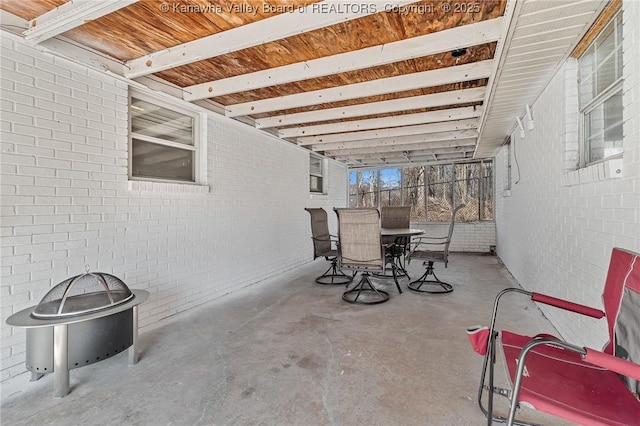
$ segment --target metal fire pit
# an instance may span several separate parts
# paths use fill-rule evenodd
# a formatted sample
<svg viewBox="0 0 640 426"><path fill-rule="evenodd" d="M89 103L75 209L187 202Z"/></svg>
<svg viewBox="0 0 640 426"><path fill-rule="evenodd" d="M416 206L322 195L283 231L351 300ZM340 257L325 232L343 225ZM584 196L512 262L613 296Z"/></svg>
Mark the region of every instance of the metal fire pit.
<svg viewBox="0 0 640 426"><path fill-rule="evenodd" d="M60 282L46 294L38 305L21 311L9 317L6 321L8 325L26 328L26 368L32 372L32 380L36 380L48 373L53 373L54 381L54 397L63 397L69 393L69 370L107 359L129 348L129 364L137 364L138 305L147 300L149 293L143 290L131 290L117 277L103 273L87 273Z"/></svg>

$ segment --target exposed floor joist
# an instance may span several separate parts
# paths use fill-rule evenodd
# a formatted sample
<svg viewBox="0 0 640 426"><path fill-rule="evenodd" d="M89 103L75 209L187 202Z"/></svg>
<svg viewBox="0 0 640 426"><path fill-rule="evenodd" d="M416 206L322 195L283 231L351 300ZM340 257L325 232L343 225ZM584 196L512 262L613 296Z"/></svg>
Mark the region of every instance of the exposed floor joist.
<svg viewBox="0 0 640 426"><path fill-rule="evenodd" d="M425 108L432 108L441 106L483 101L485 95L486 87L475 88L410 97L343 107L330 108L306 112L278 115L255 120L257 128L268 128L294 125L296 124L343 119L380 114L415 110Z"/></svg>
<svg viewBox="0 0 640 426"><path fill-rule="evenodd" d="M29 28L23 33L25 40L37 43L42 42L84 24L87 21L94 20L137 2L139 0L72 0L64 4L29 21Z"/></svg>
<svg viewBox="0 0 640 426"><path fill-rule="evenodd" d="M344 13L330 10L325 13L313 13L314 4L302 8L294 13L290 12L282 13L270 18L262 20L176 46L131 60L125 63L124 75L130 78L134 78L221 55L272 41L281 39L338 23L363 17L372 14L376 9L370 8L353 8ZM399 5L410 3L409 0L400 1L392 0L388 4Z"/></svg>
<svg viewBox="0 0 640 426"><path fill-rule="evenodd" d="M391 43L340 54L292 64L257 72L202 83L184 88L184 99L190 101L235 93L282 84L377 66L440 53L497 40L500 35L502 18L493 19Z"/></svg>
<svg viewBox="0 0 640 426"><path fill-rule="evenodd" d="M341 101L410 90L453 83L460 81L469 81L488 77L491 72L492 60L488 60L449 68L444 68L398 76L385 78L342 86L296 94L226 106L226 116L233 117L277 111L285 109L296 108L325 103Z"/></svg>

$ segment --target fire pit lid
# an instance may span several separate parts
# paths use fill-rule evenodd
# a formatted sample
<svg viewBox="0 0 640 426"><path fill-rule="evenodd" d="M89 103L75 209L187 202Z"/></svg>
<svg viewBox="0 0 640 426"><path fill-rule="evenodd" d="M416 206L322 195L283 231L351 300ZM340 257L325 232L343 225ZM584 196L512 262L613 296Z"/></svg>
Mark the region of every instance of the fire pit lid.
<svg viewBox="0 0 640 426"><path fill-rule="evenodd" d="M67 279L53 287L43 298L30 315L35 318L57 318L85 314L109 308L126 302L135 296L123 281L112 275L104 273L92 273L88 272Z"/></svg>

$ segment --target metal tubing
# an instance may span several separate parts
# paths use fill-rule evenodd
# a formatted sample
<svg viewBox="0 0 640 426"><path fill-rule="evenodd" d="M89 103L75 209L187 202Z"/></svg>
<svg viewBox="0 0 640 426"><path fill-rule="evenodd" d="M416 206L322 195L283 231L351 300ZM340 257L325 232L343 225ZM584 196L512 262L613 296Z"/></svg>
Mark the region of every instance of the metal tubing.
<svg viewBox="0 0 640 426"><path fill-rule="evenodd" d="M518 362L510 409L507 425L510 426L514 425L515 414L518 404L518 398L525 366L526 358L529 352L535 347L539 345L550 344L585 355L586 351L585 348L568 343L557 339L545 338L538 338L526 344L521 351Z"/></svg>
<svg viewBox="0 0 640 426"><path fill-rule="evenodd" d="M138 306L134 306L132 309L132 328L133 326L132 335L132 344L129 349L129 365L133 365L137 364L138 360L137 352L138 340Z"/></svg>
<svg viewBox="0 0 640 426"><path fill-rule="evenodd" d="M487 418L489 426L493 421L504 422L508 420L503 417L493 415L493 383L494 367L496 360L495 356L496 348L495 342L498 332L495 331L495 327L499 304L502 296L508 293L513 292L524 294L531 297L533 293L517 288L505 288L496 295L495 299L489 329L489 339L487 351L484 358L480 383L477 399L480 408ZM482 397L485 386L487 367L489 367L489 386L488 390L489 394L488 406L486 409L482 402ZM519 424L530 424L528 423L516 423Z"/></svg>
<svg viewBox="0 0 640 426"><path fill-rule="evenodd" d="M67 324L62 324L58 325L55 325L53 330L54 336L53 352L54 364L54 397L59 398L66 396L69 392L69 386L68 351L68 328Z"/></svg>

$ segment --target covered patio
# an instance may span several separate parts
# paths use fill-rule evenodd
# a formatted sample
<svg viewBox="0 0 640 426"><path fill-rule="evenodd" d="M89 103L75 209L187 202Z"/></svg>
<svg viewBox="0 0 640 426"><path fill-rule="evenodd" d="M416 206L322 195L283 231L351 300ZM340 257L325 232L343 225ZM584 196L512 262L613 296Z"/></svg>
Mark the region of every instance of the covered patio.
<svg viewBox="0 0 640 426"><path fill-rule="evenodd" d="M486 422L475 401L482 359L470 349L464 328L488 321L493 295L506 286L518 286L496 256L478 254L454 254L449 268L440 274L456 287L452 294L437 296L406 292L396 295L391 280L375 281L395 295L388 303L372 306L352 306L339 300L344 287L313 284L313 280L325 267L324 260L318 260L189 311L144 329L140 337L141 362L127 367L126 354L72 372L72 392L62 400L52 399L50 378L29 383L26 375L10 385L3 385L2 421L12 425L127 424L165 424L188 425L224 424L307 425L472 425ZM537 307L522 299L505 310L511 325L532 332L558 333ZM408 272L415 277L422 271L421 263L410 263ZM544 421L544 417L528 409L529 418Z"/></svg>
<svg viewBox="0 0 640 426"><path fill-rule="evenodd" d="M473 2L383 0L370 2L319 0L176 1L136 0L4 0L0 3L1 173L1 419L8 424L483 424L475 398L482 360L468 346L464 328L489 321L492 300L501 288L513 286L599 308L612 248L640 251L640 2L633 0L492 0ZM337 233L336 208L411 205L411 226L432 237L446 234L451 211L465 203L452 237L449 267L436 265L438 277L453 284L453 293L432 295L398 292L389 280L390 301L362 308L341 301L342 288L313 283L328 264L314 255L307 207L327 210L330 233ZM52 399L52 375L29 382L27 332L5 323L10 316L35 305L60 282L87 271L110 273L149 298L139 306L140 362L128 368L123 354L71 371L71 391L65 398ZM549 332L580 345L601 348L608 336L605 324L520 300L507 308L507 320L525 332ZM421 276L424 267L418 261L409 265L412 275Z"/></svg>

